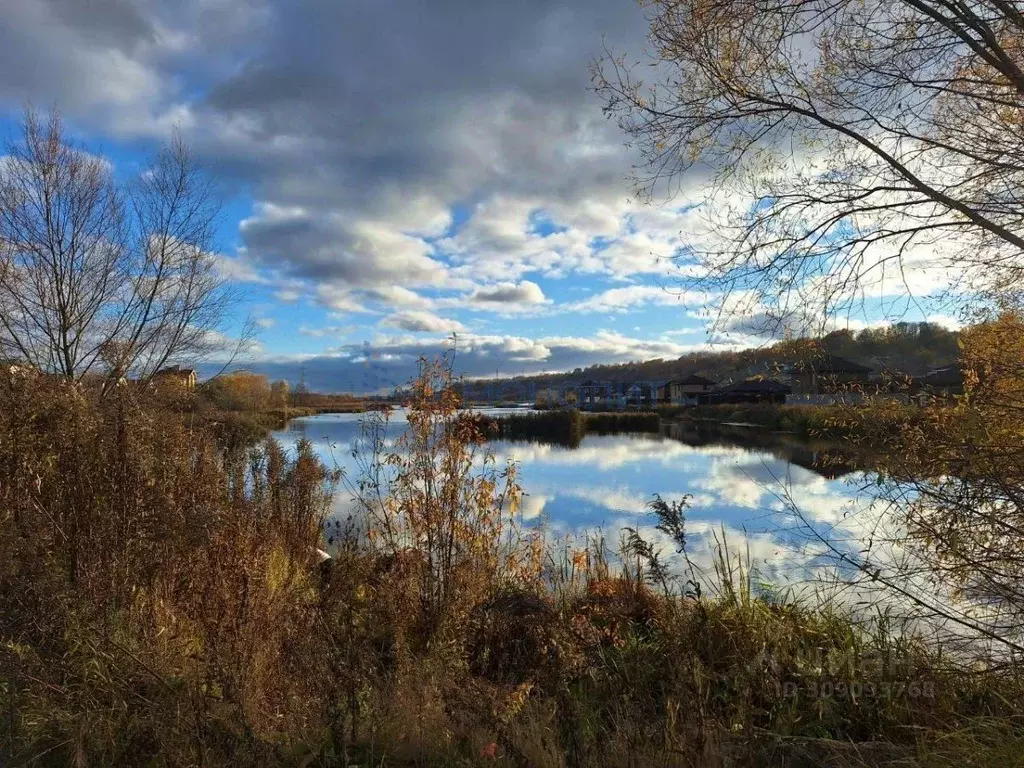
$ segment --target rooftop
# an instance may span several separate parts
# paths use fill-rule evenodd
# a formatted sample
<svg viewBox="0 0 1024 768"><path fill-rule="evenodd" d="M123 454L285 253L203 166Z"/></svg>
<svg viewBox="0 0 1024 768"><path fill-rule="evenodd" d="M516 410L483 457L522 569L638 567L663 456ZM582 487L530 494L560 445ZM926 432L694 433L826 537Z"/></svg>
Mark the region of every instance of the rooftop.
<svg viewBox="0 0 1024 768"><path fill-rule="evenodd" d="M717 384L717 382L696 374L691 374L677 381L669 382L681 385L696 385L713 386Z"/></svg>
<svg viewBox="0 0 1024 768"><path fill-rule="evenodd" d="M739 392L748 393L790 394L792 391L791 387L771 379L746 379L718 389L717 393L737 393Z"/></svg>
<svg viewBox="0 0 1024 768"><path fill-rule="evenodd" d="M920 379L921 383L931 386L962 386L964 382L964 376L959 364L951 364L928 372L925 376Z"/></svg>

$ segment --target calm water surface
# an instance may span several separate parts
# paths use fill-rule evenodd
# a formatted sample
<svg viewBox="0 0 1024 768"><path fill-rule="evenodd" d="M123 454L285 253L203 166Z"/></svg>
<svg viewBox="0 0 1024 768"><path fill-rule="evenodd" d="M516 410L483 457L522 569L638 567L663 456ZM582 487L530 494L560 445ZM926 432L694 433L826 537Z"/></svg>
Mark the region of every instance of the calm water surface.
<svg viewBox="0 0 1024 768"><path fill-rule="evenodd" d="M553 533L580 536L601 531L609 542L618 540L620 530L627 526L640 530L644 536L662 544L667 555L674 549L657 530L646 508L655 493L672 500L690 495L687 516L688 552L698 566L709 567L716 537L726 536L731 547L748 554L762 579L777 585L803 581L832 561L818 534L844 547L855 546L864 512L871 500L862 492L869 478L846 465L835 463L835 447L817 448L789 437L752 428L698 429L691 425L665 423L660 434L587 435L576 449L540 443L490 442L500 464L510 457L519 465L518 479L524 490L523 522L546 525ZM326 464L344 469L350 481L359 473L359 463L352 454L361 447L360 414L327 414L294 420L273 435L288 449L303 437L310 440ZM344 516L354 508L351 491L343 484L335 498L335 515ZM388 436L397 436L404 428L404 415L396 413Z"/></svg>

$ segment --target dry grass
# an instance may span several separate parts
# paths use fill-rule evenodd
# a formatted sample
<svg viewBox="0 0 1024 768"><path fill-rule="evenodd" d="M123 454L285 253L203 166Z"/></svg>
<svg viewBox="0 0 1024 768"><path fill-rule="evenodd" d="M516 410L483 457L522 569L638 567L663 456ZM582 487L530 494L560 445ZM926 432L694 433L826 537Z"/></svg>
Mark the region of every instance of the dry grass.
<svg viewBox="0 0 1024 768"><path fill-rule="evenodd" d="M336 557L326 566L314 562L334 480L304 444L290 457L272 442L243 448L200 421L187 427L179 409L130 391L93 392L26 376L0 382L0 765L531 765L883 765L1005 765L1019 754L1021 686L1014 669L967 672L914 637L883 623L862 626L841 613L755 598L749 589L727 590L714 599L685 597L668 581L652 584L650 563L618 570L609 567L602 546L556 548L515 524L519 493L513 467L494 466L476 424L460 410L445 369L427 368L413 393L410 431L395 450L379 440L366 477L350 479L362 502L361 528L330 530Z"/></svg>

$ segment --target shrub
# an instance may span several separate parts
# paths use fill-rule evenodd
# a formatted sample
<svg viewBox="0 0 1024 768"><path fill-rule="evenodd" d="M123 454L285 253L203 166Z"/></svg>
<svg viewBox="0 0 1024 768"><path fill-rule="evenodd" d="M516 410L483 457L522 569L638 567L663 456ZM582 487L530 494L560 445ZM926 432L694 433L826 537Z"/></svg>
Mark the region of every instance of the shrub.
<svg viewBox="0 0 1024 768"><path fill-rule="evenodd" d="M13 710L8 751L18 760L44 755L54 763L132 764L152 754L171 764L267 760L282 729L291 738L305 738L318 703L317 690L322 669L309 628L316 622L316 594L311 567L332 480L305 444L289 460L273 442L251 449L226 451L202 425L186 426L179 413L145 392L126 387L103 392L26 373L8 376L0 383L4 419L0 434L0 627L6 703Z"/></svg>
<svg viewBox="0 0 1024 768"><path fill-rule="evenodd" d="M0 761L5 765L348 765L512 763L522 765L739 764L838 764L858 754L922 764L1002 764L1007 744L1023 743L1015 666L967 668L885 617L870 623L824 607L758 598L723 553L720 596L709 598L692 580L683 592L636 530L618 561L609 558L601 541L556 548L540 529L522 529L515 516L520 495L513 466L495 466L475 417L461 410L448 367L426 364L410 395L409 428L396 446L383 439L390 412L375 412L365 425L371 448L364 475L348 480L358 512L348 525L329 519L330 560L318 564L324 520L338 476L323 467L307 442L289 456L275 442L227 445L205 421L130 387L102 392L21 373L0 379L0 622ZM660 530L684 548L685 504L655 501Z"/></svg>

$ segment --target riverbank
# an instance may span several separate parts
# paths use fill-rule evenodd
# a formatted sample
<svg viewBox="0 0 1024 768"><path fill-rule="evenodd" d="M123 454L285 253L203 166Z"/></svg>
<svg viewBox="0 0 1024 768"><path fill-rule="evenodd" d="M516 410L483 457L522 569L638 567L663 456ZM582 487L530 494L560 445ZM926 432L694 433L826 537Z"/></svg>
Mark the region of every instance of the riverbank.
<svg viewBox="0 0 1024 768"><path fill-rule="evenodd" d="M560 409L526 413L510 413L497 416L479 415L475 417L482 433L492 439L531 441L541 441L570 446L578 445L587 433L606 434L618 432L633 433L658 433L662 421L658 414L646 412L617 412L597 413L585 412L574 409Z"/></svg>
<svg viewBox="0 0 1024 768"><path fill-rule="evenodd" d="M202 400L185 401L180 407L186 423L195 428L208 428L218 437L219 443L229 449L249 445L255 445L266 439L268 432L283 429L291 420L333 413L362 413L363 410L339 410L334 407L312 407L304 406L273 407L246 410L217 408Z"/></svg>
<svg viewBox="0 0 1024 768"><path fill-rule="evenodd" d="M769 430L792 433L800 436L830 439L853 438L881 432L896 434L904 427L923 422L923 408L884 401L869 405L794 405L772 404L732 404L702 405L663 409L658 412L665 418L673 420L731 425L754 426Z"/></svg>
<svg viewBox="0 0 1024 768"><path fill-rule="evenodd" d="M178 405L120 389L108 394L16 378L0 386L0 625L0 765L407 766L806 765L994 768L1015 763L1024 748L1024 689L1015 663L950 653L886 614L796 599L757 586L750 557L720 546L714 573L670 574L658 551L686 550L686 505L653 504L612 553L602 540L568 541L516 522L523 497L513 470L477 462L478 430L443 399L413 403L410 431L353 482L355 512L345 520L329 519L338 475L327 470L304 439L288 452L272 441L226 449L211 421L186 422ZM657 414L565 415L569 423L645 428ZM325 564L315 552L325 547L335 554Z"/></svg>
<svg viewBox="0 0 1024 768"><path fill-rule="evenodd" d="M1012 668L950 657L904 627L818 605L756 595L749 563L722 548L718 575L685 583L658 569L657 551L637 537L626 543L614 568L603 543L547 540L540 529L518 529L503 510L521 498L512 476L477 465L465 430L436 434L432 416L386 467L395 477L385 486L363 486L370 536L322 525L331 503L331 476L303 441L291 456L274 443L223 452L207 424L183 425L180 412L122 391L104 399L33 386L4 391L0 459L0 760L3 764L365 766L815 765L1008 766L1024 748L1024 691ZM669 504L652 519L682 547L684 519ZM335 559L318 565L315 550L331 546ZM614 415L640 426L643 414Z"/></svg>
<svg viewBox="0 0 1024 768"><path fill-rule="evenodd" d="M805 439L846 440L886 434L895 435L906 426L923 422L922 408L888 402L867 406L828 405L728 404L662 408L648 411L592 412L569 409L554 409L522 414L512 412L505 414L478 417L481 427L488 436L509 440L541 440L566 445L577 445L587 433L606 434L618 432L658 433L663 423L674 422L755 428L792 434Z"/></svg>

